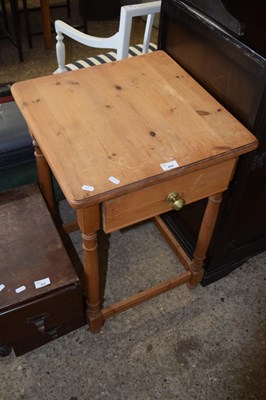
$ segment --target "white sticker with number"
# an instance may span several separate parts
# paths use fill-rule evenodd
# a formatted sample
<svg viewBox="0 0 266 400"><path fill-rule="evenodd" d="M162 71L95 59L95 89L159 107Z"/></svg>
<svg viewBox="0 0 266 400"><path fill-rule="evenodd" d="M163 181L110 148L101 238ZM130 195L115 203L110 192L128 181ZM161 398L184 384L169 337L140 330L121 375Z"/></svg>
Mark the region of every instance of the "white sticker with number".
<svg viewBox="0 0 266 400"><path fill-rule="evenodd" d="M90 191L90 192L94 191L95 187L94 189L94 186L87 185L83 185L82 188L83 190Z"/></svg>
<svg viewBox="0 0 266 400"><path fill-rule="evenodd" d="M115 184L119 184L120 182L120 180L112 176L111 176L107 179L110 179L108 180Z"/></svg>
<svg viewBox="0 0 266 400"><path fill-rule="evenodd" d="M175 161L177 160L172 160L172 161L160 164L160 165L163 170L163 171L167 171L178 167L181 166Z"/></svg>
<svg viewBox="0 0 266 400"><path fill-rule="evenodd" d="M42 279L34 282L35 288L37 289L51 284L50 279L48 278L44 278L46 279Z"/></svg>

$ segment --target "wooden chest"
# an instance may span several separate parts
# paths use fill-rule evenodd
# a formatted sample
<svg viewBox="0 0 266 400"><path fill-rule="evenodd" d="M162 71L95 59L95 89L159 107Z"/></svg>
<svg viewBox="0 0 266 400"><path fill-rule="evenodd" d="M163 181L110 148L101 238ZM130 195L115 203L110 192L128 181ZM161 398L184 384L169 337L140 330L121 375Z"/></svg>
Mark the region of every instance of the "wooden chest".
<svg viewBox="0 0 266 400"><path fill-rule="evenodd" d="M0 345L12 346L17 356L44 344L85 324L81 284L79 279L73 267L45 204L37 185L24 186L0 193L0 312Z"/></svg>

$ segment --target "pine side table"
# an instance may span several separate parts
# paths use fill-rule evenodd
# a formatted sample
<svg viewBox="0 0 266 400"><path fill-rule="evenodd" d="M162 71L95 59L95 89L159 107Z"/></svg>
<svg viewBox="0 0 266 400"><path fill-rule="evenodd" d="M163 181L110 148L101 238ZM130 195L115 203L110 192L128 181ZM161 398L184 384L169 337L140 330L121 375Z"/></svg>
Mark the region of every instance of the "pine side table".
<svg viewBox="0 0 266 400"><path fill-rule="evenodd" d="M87 292L87 316L91 331L98 332L106 319L166 291L185 283L192 288L202 280L204 259L211 238L223 193L227 189L239 156L258 147L256 138L172 59L162 50L153 53L116 62L58 75L53 75L13 84L12 89L13 95L27 123L35 144L35 150L40 186L51 212L55 213L56 209L51 188L50 169L55 176L69 204L76 209L77 221L83 239L84 271ZM99 274L97 248L97 232L101 229L108 233L150 218L155 218L160 227L160 214L173 209L178 209L202 198L208 199L193 259L189 259L180 245L179 254L186 271L173 278L105 308L100 306ZM64 228L69 231L74 228L75 224Z"/></svg>

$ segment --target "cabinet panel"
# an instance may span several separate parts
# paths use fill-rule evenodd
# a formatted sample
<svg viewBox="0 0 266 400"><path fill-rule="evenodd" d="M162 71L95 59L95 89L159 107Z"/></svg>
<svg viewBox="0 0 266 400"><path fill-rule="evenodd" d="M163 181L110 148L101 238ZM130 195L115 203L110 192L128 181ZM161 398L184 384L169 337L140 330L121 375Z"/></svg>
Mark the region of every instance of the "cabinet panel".
<svg viewBox="0 0 266 400"><path fill-rule="evenodd" d="M241 9L239 14L246 24L246 30L244 35L239 37L216 27L209 23L207 18L203 19L187 8L184 1L174 0L163 0L162 5L159 35L159 47L168 53L215 97L258 138L260 143L258 149L250 154L240 157L234 177L225 195L205 264L205 272L203 284L208 284L224 276L249 258L261 251L266 250L266 99L266 79L265 40L259 36L266 33L266 12L263 21L259 2L255 1ZM175 215L171 212L163 215L164 220L185 248L188 254L192 255L198 233L200 222L206 203L203 201L190 205ZM241 7L242 2L235 3L231 7L237 17L237 7ZM258 44L255 52L251 45L255 46L257 36ZM247 8L252 7L252 11ZM258 25L263 22L263 26Z"/></svg>

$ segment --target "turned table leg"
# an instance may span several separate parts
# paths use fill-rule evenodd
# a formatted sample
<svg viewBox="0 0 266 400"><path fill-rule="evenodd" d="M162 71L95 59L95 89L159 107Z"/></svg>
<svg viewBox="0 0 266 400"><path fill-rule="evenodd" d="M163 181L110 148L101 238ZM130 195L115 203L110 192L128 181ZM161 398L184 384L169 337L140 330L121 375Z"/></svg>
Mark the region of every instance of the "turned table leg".
<svg viewBox="0 0 266 400"><path fill-rule="evenodd" d="M82 233L83 245L84 269L85 282L86 286L87 306L87 318L89 327L92 332L99 332L104 322L101 311L100 292L99 269L97 245L97 232L100 228L100 222L99 205L89 207L78 209L77 212L77 218L80 229Z"/></svg>
<svg viewBox="0 0 266 400"><path fill-rule="evenodd" d="M35 150L34 154L35 156L38 176L39 184L40 188L48 207L51 214L55 216L57 212L52 179L52 175L48 164L43 154L41 149L35 139L33 139L33 143Z"/></svg>
<svg viewBox="0 0 266 400"><path fill-rule="evenodd" d="M222 193L218 193L208 198L208 202L206 208L202 222L195 250L192 262L189 266L189 270L191 271L192 275L190 281L188 285L191 288L195 287L202 279L204 272L203 268L203 264L206 254L213 232L222 198Z"/></svg>

